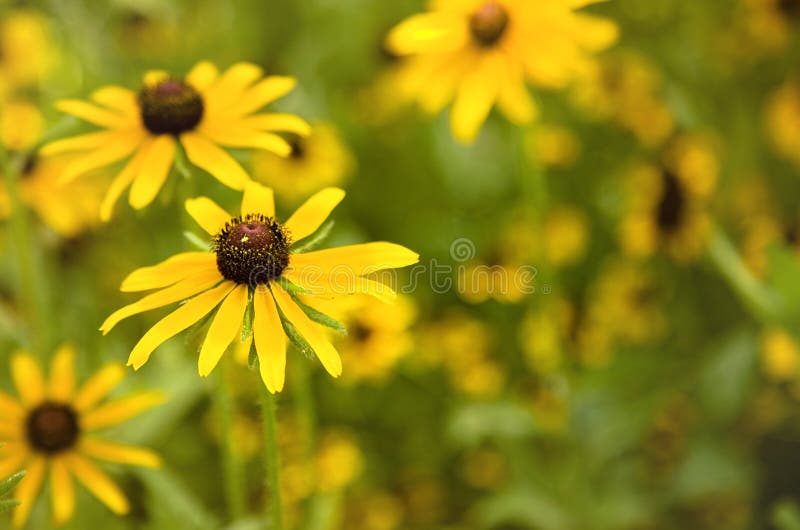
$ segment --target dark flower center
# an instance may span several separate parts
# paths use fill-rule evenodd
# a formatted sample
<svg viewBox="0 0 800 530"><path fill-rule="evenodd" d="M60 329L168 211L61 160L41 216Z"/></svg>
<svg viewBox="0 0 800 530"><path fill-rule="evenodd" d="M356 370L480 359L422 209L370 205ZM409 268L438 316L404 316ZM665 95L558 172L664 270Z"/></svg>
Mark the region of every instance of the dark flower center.
<svg viewBox="0 0 800 530"><path fill-rule="evenodd" d="M140 104L142 120L147 130L154 134L175 134L194 129L201 121L204 110L204 106L202 98L195 88L181 80L171 78L152 85L146 86L140 91L138 99Z"/></svg>
<svg viewBox="0 0 800 530"><path fill-rule="evenodd" d="M509 22L508 14L504 8L495 2L487 2L475 11L470 18L470 29L473 39L480 45L486 47L492 46L498 42L505 32Z"/></svg>
<svg viewBox="0 0 800 530"><path fill-rule="evenodd" d="M663 191L657 209L657 225L665 232L672 232L676 230L680 227L686 204L686 198L677 176L669 171L664 171L662 174Z"/></svg>
<svg viewBox="0 0 800 530"><path fill-rule="evenodd" d="M217 255L217 267L222 276L238 284L246 284L254 287L258 284L264 284L280 276L289 263L289 252L290 240L287 231L273 218L258 214L248 214L247 216L232 218L214 238L214 250Z"/></svg>
<svg viewBox="0 0 800 530"><path fill-rule="evenodd" d="M357 342L365 342L370 339L373 333L373 329L367 326L360 322L358 322L349 328L348 332L353 338Z"/></svg>
<svg viewBox="0 0 800 530"><path fill-rule="evenodd" d="M293 135L287 140L291 148L290 158L295 159L301 159L305 156L306 152L306 147L304 139L298 135Z"/></svg>
<svg viewBox="0 0 800 530"><path fill-rule="evenodd" d="M795 17L800 16L800 0L777 0L777 6L778 10L785 15L791 17Z"/></svg>
<svg viewBox="0 0 800 530"><path fill-rule="evenodd" d="M26 420L26 432L29 443L34 448L45 453L55 453L66 450L75 445L80 433L77 414L71 407L65 404L50 402L45 402L31 411Z"/></svg>

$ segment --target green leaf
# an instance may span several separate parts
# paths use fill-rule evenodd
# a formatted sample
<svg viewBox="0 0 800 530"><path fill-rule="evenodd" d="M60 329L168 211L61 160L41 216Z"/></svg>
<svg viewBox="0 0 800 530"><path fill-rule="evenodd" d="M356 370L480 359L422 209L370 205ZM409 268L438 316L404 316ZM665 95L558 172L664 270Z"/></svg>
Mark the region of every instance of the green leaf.
<svg viewBox="0 0 800 530"><path fill-rule="evenodd" d="M291 293L311 294L312 292L304 288L295 284L287 279L282 277L278 277L276 281L278 282L280 286Z"/></svg>
<svg viewBox="0 0 800 530"><path fill-rule="evenodd" d="M246 342L250 337L252 333L253 316L252 291L249 295L248 303L244 314L241 337L241 342Z"/></svg>
<svg viewBox="0 0 800 530"><path fill-rule="evenodd" d="M343 335L347 335L347 331L344 325L335 319L305 304L295 296L291 295L295 302L312 321L335 330Z"/></svg>
<svg viewBox="0 0 800 530"><path fill-rule="evenodd" d="M307 252L315 249L328 237L334 225L334 220L329 220L314 234L310 238L306 238L306 242L293 248L291 252L300 253Z"/></svg>
<svg viewBox="0 0 800 530"><path fill-rule="evenodd" d="M26 473L25 471L20 471L3 480L0 484L0 496L5 495L15 488L20 481L25 477Z"/></svg>
<svg viewBox="0 0 800 530"><path fill-rule="evenodd" d="M293 325L288 321L281 312L281 321L287 336L292 344L304 355L309 358L315 358L315 351L301 335L297 331Z"/></svg>
<svg viewBox="0 0 800 530"><path fill-rule="evenodd" d="M193 247L197 248L198 250L209 251L211 247L210 243L204 240L200 237L194 233L190 231L184 231L183 234L186 239L190 244Z"/></svg>
<svg viewBox="0 0 800 530"><path fill-rule="evenodd" d="M0 502L0 513L10 510L19 505L20 503L19 501L11 499L2 499Z"/></svg>
<svg viewBox="0 0 800 530"><path fill-rule="evenodd" d="M255 342L252 342L249 350L248 357L248 365L250 369L254 370L258 369L259 365L259 361L256 349Z"/></svg>

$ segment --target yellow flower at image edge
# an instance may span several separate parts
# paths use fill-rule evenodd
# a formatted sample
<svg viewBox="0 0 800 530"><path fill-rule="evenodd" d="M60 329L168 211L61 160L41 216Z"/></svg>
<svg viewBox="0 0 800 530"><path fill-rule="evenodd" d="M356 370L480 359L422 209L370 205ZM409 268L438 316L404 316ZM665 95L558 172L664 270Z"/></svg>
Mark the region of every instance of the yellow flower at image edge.
<svg viewBox="0 0 800 530"><path fill-rule="evenodd" d="M26 522L45 477L49 473L53 520L59 525L73 517L76 503L73 476L116 514L126 514L130 506L121 490L90 459L154 468L161 466L159 457L147 449L105 441L95 437L91 433L123 422L162 402L164 397L158 392L144 392L102 403L104 399L125 377L125 369L120 363L103 366L78 389L74 369L74 350L69 346L61 346L53 356L47 383L32 355L23 352L15 354L11 360L11 375L20 400L0 391L0 439L5 445L0 451L0 477L21 469L27 470L27 476L17 489L16 496L20 503L13 516L14 525L21 528Z"/></svg>
<svg viewBox="0 0 800 530"><path fill-rule="evenodd" d="M101 206L101 218L106 221L111 217L114 204L123 192L130 186L129 204L139 210L151 203L162 188L175 159L179 142L191 164L205 170L231 189L242 190L250 179L238 162L221 147L269 150L281 156L290 155L291 147L276 131L292 133L302 136L309 134L311 128L305 121L291 114L269 113L254 114L264 106L288 93L295 85L294 78L273 76L263 78L263 70L255 64L239 63L220 74L212 63L200 62L183 78L171 77L164 71L152 71L145 76L144 86L138 94L123 87L107 86L92 93L93 103L76 100L64 100L57 103L58 109L107 130L55 141L41 148L44 156L66 153L76 154L74 159L61 175L61 182L66 183L92 170L130 158L113 181Z"/></svg>
<svg viewBox="0 0 800 530"><path fill-rule="evenodd" d="M417 75L405 75L397 93L412 94L426 112L437 113L452 100L451 125L454 136L461 141L468 142L474 139L494 104L514 123L526 124L535 118L536 109L525 82L546 88L561 89L593 65L591 54L609 47L617 39L617 27L608 20L576 12L579 8L605 0L437 0L430 12L411 16L393 29L387 37L387 48L398 56L407 56Z"/></svg>
<svg viewBox="0 0 800 530"><path fill-rule="evenodd" d="M327 337L323 327L312 320L315 310L299 301L288 286L292 284L307 294L330 299L341 295L361 293L388 301L397 296L391 288L366 276L380 270L407 266L418 262L418 255L405 247L387 242L374 242L300 253L294 244L314 234L346 194L339 188L327 188L312 196L284 222L276 220L273 191L252 181L245 189L239 216L232 216L209 198L201 197L186 201L186 210L214 240L213 251L178 254L157 265L136 270L123 281L121 291L160 290L118 310L105 321L100 328L105 334L124 318L193 297L153 326L134 347L127 362L136 369L140 368L159 345L203 318L217 306L218 310L211 323L199 354L198 369L201 376L209 375L225 351L239 334L250 303L253 310L252 331L264 384L273 393L282 390L284 384L287 343L284 322L295 330L315 353L327 371L336 378L342 373L341 359Z"/></svg>

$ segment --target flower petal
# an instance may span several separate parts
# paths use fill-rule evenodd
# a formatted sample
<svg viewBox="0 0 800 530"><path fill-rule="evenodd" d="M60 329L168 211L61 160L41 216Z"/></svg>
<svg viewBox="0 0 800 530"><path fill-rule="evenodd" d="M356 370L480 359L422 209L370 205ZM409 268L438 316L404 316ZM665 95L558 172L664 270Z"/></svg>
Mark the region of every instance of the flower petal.
<svg viewBox="0 0 800 530"><path fill-rule="evenodd" d="M111 363L104 366L93 374L79 389L72 403L73 407L79 412L85 412L89 410L106 397L126 376L126 369L119 363Z"/></svg>
<svg viewBox="0 0 800 530"><path fill-rule="evenodd" d="M221 304L209 328L205 339L201 348L198 360L198 372L200 376L206 376L211 373L228 347L232 342L242 326L244 314L248 304L248 285L237 285Z"/></svg>
<svg viewBox="0 0 800 530"><path fill-rule="evenodd" d="M24 415L24 409L17 400L4 392L0 392L0 416L7 418L11 418L15 419Z"/></svg>
<svg viewBox="0 0 800 530"><path fill-rule="evenodd" d="M239 122L243 127L251 129L282 132L293 133L302 136L308 136L312 130L310 124L305 120L295 115L286 113L268 113L264 114L253 115L242 118Z"/></svg>
<svg viewBox="0 0 800 530"><path fill-rule="evenodd" d="M210 235L216 235L232 217L229 213L208 197L199 197L185 200L185 209L194 220Z"/></svg>
<svg viewBox="0 0 800 530"><path fill-rule="evenodd" d="M26 466L26 476L20 483L15 492L15 497L20 503L15 509L12 520L15 527L20 528L24 526L34 505L37 495L41 487L45 473L46 463L45 458L36 455Z"/></svg>
<svg viewBox="0 0 800 530"><path fill-rule="evenodd" d="M274 194L272 189L251 180L246 187L244 191L241 207L241 215L244 216L250 214L261 214L270 217L274 217L275 213Z"/></svg>
<svg viewBox="0 0 800 530"><path fill-rule="evenodd" d="M327 371L334 377L340 376L342 372L342 365L340 356L326 337L319 325L311 321L283 288L273 281L272 286L272 292L276 302L287 319L295 327L297 331L309 344Z"/></svg>
<svg viewBox="0 0 800 530"><path fill-rule="evenodd" d="M75 351L74 347L68 344L64 344L57 349L51 361L50 372L50 379L48 387L48 395L51 399L61 402L70 402L76 387L76 379L74 367L75 357Z"/></svg>
<svg viewBox="0 0 800 530"><path fill-rule="evenodd" d="M216 266L216 258L213 252L193 251L175 255L156 265L139 268L128 275L121 284L120 290L126 292L140 291L160 288L170 285L202 271Z"/></svg>
<svg viewBox="0 0 800 530"><path fill-rule="evenodd" d="M195 165L205 170L226 186L236 190L242 190L250 179L241 166L230 155L210 141L195 133L183 133L180 138L188 159Z"/></svg>
<svg viewBox="0 0 800 530"><path fill-rule="evenodd" d="M81 420L81 428L87 432L112 426L128 420L165 401L165 395L159 391L147 391L110 401L92 410L83 413Z"/></svg>
<svg viewBox="0 0 800 530"><path fill-rule="evenodd" d="M233 107L229 109L232 115L239 116L254 112L285 95L295 87L297 82L294 77L276 76L270 76L260 81L250 88L238 99Z"/></svg>
<svg viewBox="0 0 800 530"><path fill-rule="evenodd" d="M55 107L61 111L98 126L113 129L118 129L134 127L139 125L137 121L133 120L131 116L122 115L81 100L60 100L55 103Z"/></svg>
<svg viewBox="0 0 800 530"><path fill-rule="evenodd" d="M235 286L232 282L226 282L195 297L165 317L153 326L138 342L129 356L128 365L132 365L137 370L147 362L151 353L164 342L178 333L184 330L205 316L225 298Z"/></svg>
<svg viewBox="0 0 800 530"><path fill-rule="evenodd" d="M114 179L106 193L101 204L100 217L103 222L107 222L111 218L113 211L113 207L123 192L131 183L139 172L141 167L142 162L149 152L149 148L153 140L148 137L139 147L131 159Z"/></svg>
<svg viewBox="0 0 800 530"><path fill-rule="evenodd" d="M77 454L71 454L64 458L69 468L75 475L78 480L94 495L111 510L118 515L126 514L129 510L129 505L127 500L122 492L111 480L104 472L99 469L87 459Z"/></svg>
<svg viewBox="0 0 800 530"><path fill-rule="evenodd" d="M123 131L118 133L113 140L99 148L77 157L70 161L59 176L59 184L65 184L88 172L114 163L128 156L137 148L145 137L140 131Z"/></svg>
<svg viewBox="0 0 800 530"><path fill-rule="evenodd" d="M23 404L28 406L40 404L45 398L45 385L42 373L36 360L30 353L24 352L16 352L11 360L11 373L13 381L21 400Z"/></svg>
<svg viewBox="0 0 800 530"><path fill-rule="evenodd" d="M493 55L482 56L482 64L465 77L458 89L451 113L451 128L456 139L462 142L468 143L473 141L487 118L498 95L501 72L498 71L497 58Z"/></svg>
<svg viewBox="0 0 800 530"><path fill-rule="evenodd" d="M151 203L163 186L174 161L176 144L174 138L169 135L161 135L154 140L143 159L137 175L131 187L129 198L130 205L135 209L140 209Z"/></svg>
<svg viewBox="0 0 800 530"><path fill-rule="evenodd" d="M243 148L262 149L277 154L278 156L285 157L291 153L291 147L288 142L276 134L246 129L236 122L235 124L226 126L215 124L206 125L200 128L200 132L206 137L216 143L226 147L237 148Z"/></svg>
<svg viewBox="0 0 800 530"><path fill-rule="evenodd" d="M310 272L316 272L325 275L335 272L339 274L348 274L353 277L362 276L382 269L404 267L418 262L419 255L407 248L393 243L382 242L367 243L327 249L298 254L292 254L289 266L294 274L303 273L303 269L307 267Z"/></svg>
<svg viewBox="0 0 800 530"><path fill-rule="evenodd" d="M138 117L140 111L137 99L137 95L132 91L126 88L118 86L105 86L92 93L91 98L98 103L121 113L127 116Z"/></svg>
<svg viewBox="0 0 800 530"><path fill-rule="evenodd" d="M42 156L50 156L70 152L92 150L98 149L115 141L118 137L120 133L117 131L105 131L94 132L76 136L53 141L43 146L39 151Z"/></svg>
<svg viewBox="0 0 800 530"><path fill-rule="evenodd" d="M218 110L225 109L240 99L243 92L253 83L263 75L263 69L255 64L245 62L241 62L233 65L229 68L211 85L206 90L204 94L204 100L211 114Z"/></svg>
<svg viewBox="0 0 800 530"><path fill-rule="evenodd" d="M157 468L161 467L161 458L154 452L142 447L128 445L109 442L91 437L84 437L80 443L80 451L89 456L97 459L115 463L140 466L150 468Z"/></svg>
<svg viewBox="0 0 800 530"><path fill-rule="evenodd" d="M279 392L284 388L286 357L286 336L272 295L268 289L264 288L255 289L253 301L254 307L254 318L253 329L254 339L259 360L261 378L267 388L271 393Z"/></svg>
<svg viewBox="0 0 800 530"><path fill-rule="evenodd" d="M50 478L51 500L54 520L56 524L62 524L68 521L74 515L75 507L75 491L73 482L66 464L62 458L55 458L50 461Z"/></svg>
<svg viewBox="0 0 800 530"><path fill-rule="evenodd" d="M219 73L217 67L209 61L201 61L194 66L186 76L185 79L190 85L199 91L202 92L212 84L217 78Z"/></svg>
<svg viewBox="0 0 800 530"><path fill-rule="evenodd" d="M298 208L285 224L291 235L293 241L298 241L314 233L324 222L328 217L332 211L343 199L345 195L344 191L338 188L325 188L314 195Z"/></svg>

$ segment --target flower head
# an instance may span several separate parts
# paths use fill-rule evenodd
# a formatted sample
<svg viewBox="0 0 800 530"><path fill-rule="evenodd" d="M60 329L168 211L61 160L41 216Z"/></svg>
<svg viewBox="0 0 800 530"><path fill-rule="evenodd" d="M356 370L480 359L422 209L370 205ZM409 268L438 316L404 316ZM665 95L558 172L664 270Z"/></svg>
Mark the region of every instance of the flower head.
<svg viewBox="0 0 800 530"><path fill-rule="evenodd" d="M0 475L5 476L21 468L27 469L27 476L16 491L21 503L13 515L14 526L20 527L25 524L45 476L49 475L54 521L59 524L69 520L75 511L74 477L116 514L125 514L130 509L125 495L90 459L155 468L160 465L160 457L143 448L108 442L94 436L93 432L128 420L162 401L161 393L145 392L101 403L124 377L125 371L121 365L111 364L102 368L81 386L77 388L74 367L74 349L65 345L58 349L52 359L49 379L46 383L35 358L26 352L16 353L11 360L11 374L20 399L0 392L0 439L5 445L0 451Z"/></svg>
<svg viewBox="0 0 800 530"><path fill-rule="evenodd" d="M414 56L415 77L404 76L405 85L398 88L400 93L412 92L423 108L433 113L439 111L452 100L451 127L456 138L466 142L473 140L495 103L512 122L522 124L529 122L535 117L536 111L525 82L548 88L562 88L592 65L591 53L607 48L617 37L616 25L606 20L575 11L598 0L440 0L433 2L430 12L410 17L394 28L387 38L389 51L402 56Z"/></svg>
<svg viewBox="0 0 800 530"><path fill-rule="evenodd" d="M55 141L42 148L43 156L68 153L76 155L60 176L62 182L68 182L94 169L127 160L123 168L113 181L101 206L101 218L106 221L111 217L114 204L123 192L130 186L129 204L139 210L151 203L163 186L176 158L179 143L192 164L206 171L231 189L242 190L250 179L241 166L223 148L246 148L270 151L280 156L289 156L291 146L275 132L286 132L305 137L310 131L308 124L294 115L274 113L256 113L264 106L288 93L295 85L294 78L274 76L263 77L263 70L255 64L237 63L221 74L212 63L200 62L184 77L176 77L162 71L151 71L145 75L143 86L138 93L119 86L107 86L92 93L93 103L76 100L62 100L56 105L61 110L106 130Z"/></svg>
<svg viewBox="0 0 800 530"><path fill-rule="evenodd" d="M122 291L159 290L115 312L100 327L105 334L123 318L190 298L186 302L151 328L134 347L128 361L136 370L145 364L153 351L166 340L200 320L218 306L199 354L199 373L204 376L209 374L241 329L246 315L253 314L252 334L264 383L271 392L281 391L284 383L287 337L304 340L303 348L314 352L328 372L336 378L342 371L341 359L318 323L322 314L297 298L296 293L302 292L311 297L331 299L360 292L385 300L394 299L394 291L368 275L384 269L403 267L417 262L418 254L393 243L377 242L306 252L298 243L314 234L345 195L341 189L327 188L314 195L284 221L276 217L272 190L252 181L245 190L239 215L231 215L209 198L201 197L186 201L186 210L213 239L212 251L181 253L159 264L134 271L122 283Z"/></svg>

